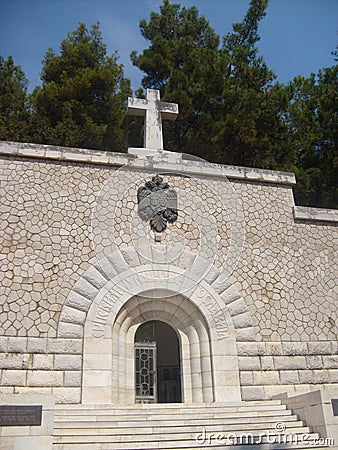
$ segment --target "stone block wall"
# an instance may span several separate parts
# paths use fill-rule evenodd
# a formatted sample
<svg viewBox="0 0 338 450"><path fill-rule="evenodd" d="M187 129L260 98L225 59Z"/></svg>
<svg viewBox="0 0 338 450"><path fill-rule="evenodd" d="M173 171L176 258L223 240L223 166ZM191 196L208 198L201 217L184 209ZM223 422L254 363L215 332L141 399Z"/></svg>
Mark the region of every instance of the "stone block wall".
<svg viewBox="0 0 338 450"><path fill-rule="evenodd" d="M320 387L324 388L338 383L338 347L337 342L327 341L319 342L276 342L238 343L237 348L239 359L240 380L243 400L258 400L262 398L271 398L275 395L282 393L294 395L314 390Z"/></svg>
<svg viewBox="0 0 338 450"><path fill-rule="evenodd" d="M79 403L81 398L83 341L79 339L45 338L29 337L2 337L0 339L0 374L1 378L0 389L0 394L40 394L53 395L57 403Z"/></svg>
<svg viewBox="0 0 338 450"><path fill-rule="evenodd" d="M294 395L338 384L338 365L337 344L329 341L311 343L251 342L237 344L242 396L242 400L259 400L265 398L271 398L277 394L284 393ZM77 403L81 400L83 339L12 337L0 337L0 394L46 394L55 396L56 403Z"/></svg>

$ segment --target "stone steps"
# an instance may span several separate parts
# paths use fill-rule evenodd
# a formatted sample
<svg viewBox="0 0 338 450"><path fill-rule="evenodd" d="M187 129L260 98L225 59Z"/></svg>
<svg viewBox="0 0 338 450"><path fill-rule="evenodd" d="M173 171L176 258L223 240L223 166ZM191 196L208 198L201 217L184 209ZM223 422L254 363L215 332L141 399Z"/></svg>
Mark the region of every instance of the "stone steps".
<svg viewBox="0 0 338 450"><path fill-rule="evenodd" d="M113 407L109 405L60 405L56 408L53 438L53 450L97 450L163 449L223 448L240 450L255 446L256 450L281 449L297 449L326 448L325 445L316 445L317 434L313 433L293 414L277 401L268 401L264 402L243 402L234 404L218 405L208 404L194 405L172 404L131 405L124 407ZM308 441L301 440L303 435L307 436ZM261 437L262 443L254 444ZM249 439L250 445L248 445L245 439ZM283 432L279 433L280 426ZM234 440L237 436L236 446Z"/></svg>
<svg viewBox="0 0 338 450"><path fill-rule="evenodd" d="M215 411L219 410L226 411L238 411L242 410L247 411L253 411L279 409L277 410L286 409L286 406L281 404L280 400L257 400L259 401L237 402L230 402L224 403L220 402L214 403L157 403L130 404L123 406L119 405L101 404L68 404L56 405L56 411L60 414L73 410L77 412L85 410L88 411L92 410L99 411L108 411L111 413L120 412L127 413L128 411L132 411L136 413L142 413L144 410L156 412L165 412L170 411L174 412L181 411L185 412L187 411L196 412L201 410L202 406L204 411L209 409Z"/></svg>
<svg viewBox="0 0 338 450"><path fill-rule="evenodd" d="M104 435L118 435L120 434L127 435L130 426L122 426L117 422L114 427L110 424L102 427L100 423L98 423L97 427L88 427L86 423L82 423L81 427L77 426L68 427L65 423L63 427L60 423L55 426L55 434L59 432L63 435ZM188 428L190 433L191 432L197 433L201 431L201 424L197 425L192 425L188 423L182 423L173 425L170 420L166 425L151 424L132 424L134 431L133 435L140 435L146 431L155 434L162 434L170 427L171 433L182 433L182 425ZM223 422L219 422L216 424L208 425L208 431L219 432L227 432L244 431L256 432L267 430L267 423L258 423L250 424L246 423L238 424L227 424ZM308 432L302 421L294 420L290 424L286 424L285 429L302 432ZM206 425L203 423L202 428ZM299 429L303 426L302 430Z"/></svg>
<svg viewBox="0 0 338 450"><path fill-rule="evenodd" d="M292 418L287 421L280 417L272 417L271 420L261 420L260 418L256 418L256 420L244 418L234 419L230 420L221 418L217 419L191 418L188 419L184 418L177 420L170 419L158 421L155 419L151 420L137 421L133 419L123 421L115 420L108 421L99 419L95 421L79 420L72 422L71 420L57 423L58 428L63 429L74 429L85 426L89 429L94 429L99 426L103 429L107 429L112 428L112 423L116 424L115 427L122 428L128 427L132 422L134 428L140 428L152 426L151 424L155 423L156 428L163 427L167 427L169 423L171 427L179 427L183 425L192 426L198 421L198 425L206 426L204 425L212 426L221 424L230 428L237 425L238 426L243 425L248 427L250 426L254 428L259 425L262 425L257 428L265 427L271 423L277 423L282 422L287 426L291 426L297 418L293 415Z"/></svg>
<svg viewBox="0 0 338 450"><path fill-rule="evenodd" d="M189 421L198 418L205 420L218 420L226 420L228 424L233 420L235 424L239 420L243 420L247 422L252 422L258 419L262 421L271 421L283 417L283 421L289 421L294 419L294 417L289 410L285 413L281 414L262 414L253 416L243 413L237 415L233 413L228 414L224 413L202 415L198 413L195 415L187 416L183 414L175 414L175 420L180 422L183 420ZM74 421L75 425L77 420L86 421L90 424L91 422L95 424L97 421L111 423L111 421L122 423L125 421L129 422L130 420L141 421L148 421L155 420L158 422L164 421L166 423L168 419L168 415L164 416L149 415L144 417L137 415L106 415L108 414L100 415L96 413L92 415L87 414L82 416L74 415L63 415L58 417L59 422L65 421L67 423L70 421Z"/></svg>

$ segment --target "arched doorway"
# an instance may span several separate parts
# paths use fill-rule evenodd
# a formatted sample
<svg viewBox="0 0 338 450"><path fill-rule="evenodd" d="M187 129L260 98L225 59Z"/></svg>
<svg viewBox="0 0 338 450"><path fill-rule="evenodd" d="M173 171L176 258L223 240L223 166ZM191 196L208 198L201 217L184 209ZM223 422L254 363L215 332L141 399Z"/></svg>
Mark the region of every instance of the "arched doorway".
<svg viewBox="0 0 338 450"><path fill-rule="evenodd" d="M241 397L235 333L227 308L221 306L222 300L208 284L204 283L188 297L158 288L131 297L127 292L122 292L115 286L106 285L96 297L86 317L84 332L82 403L109 403L119 405L135 405L135 334L141 325L150 321L162 321L170 325L176 332L179 342L181 377L181 390L182 404L240 401ZM61 337L70 337L74 335L61 334L64 330L62 323L59 330ZM72 302L79 297L75 291L70 298ZM67 305L64 309L65 316L72 307ZM131 285L137 285L137 279L132 279Z"/></svg>
<svg viewBox="0 0 338 450"><path fill-rule="evenodd" d="M175 403L182 402L181 388L180 349L178 337L173 328L166 323L158 320L153 320L144 323L139 326L135 335L135 397L137 403Z"/></svg>

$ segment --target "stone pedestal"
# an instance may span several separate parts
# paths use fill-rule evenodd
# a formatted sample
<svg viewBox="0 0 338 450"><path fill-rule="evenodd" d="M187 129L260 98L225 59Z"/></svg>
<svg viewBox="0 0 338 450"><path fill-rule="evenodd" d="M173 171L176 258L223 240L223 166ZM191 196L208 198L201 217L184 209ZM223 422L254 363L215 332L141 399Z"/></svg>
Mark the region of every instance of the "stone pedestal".
<svg viewBox="0 0 338 450"><path fill-rule="evenodd" d="M42 416L41 425L4 426L0 427L0 450L52 450L52 438L54 422L54 407L55 405L54 396L50 395L26 394L19 394L7 395L2 394L0 397L0 405L25 406L42 405Z"/></svg>

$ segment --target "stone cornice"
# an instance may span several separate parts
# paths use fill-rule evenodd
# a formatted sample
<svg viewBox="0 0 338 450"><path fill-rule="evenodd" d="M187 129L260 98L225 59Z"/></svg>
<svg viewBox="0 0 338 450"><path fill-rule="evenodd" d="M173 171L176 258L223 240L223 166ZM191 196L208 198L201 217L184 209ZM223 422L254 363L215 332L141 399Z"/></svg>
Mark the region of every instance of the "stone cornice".
<svg viewBox="0 0 338 450"><path fill-rule="evenodd" d="M298 206L294 206L294 218L297 220L307 221L334 222L338 222L338 210L333 209L329 209L310 207Z"/></svg>
<svg viewBox="0 0 338 450"><path fill-rule="evenodd" d="M225 176L230 179L234 179L288 185L292 185L296 183L295 176L293 173L254 168L216 164L212 164L205 162L185 159L184 155L179 163L172 161L172 159L167 157L168 152L158 153L158 155L139 156L129 153L121 153L75 148L56 146L37 144L0 141L0 155L15 157L22 157L43 159L69 162L95 164L120 167L132 161L135 168L148 168L151 166L153 169L176 173L183 173L187 175L199 175L217 177Z"/></svg>

